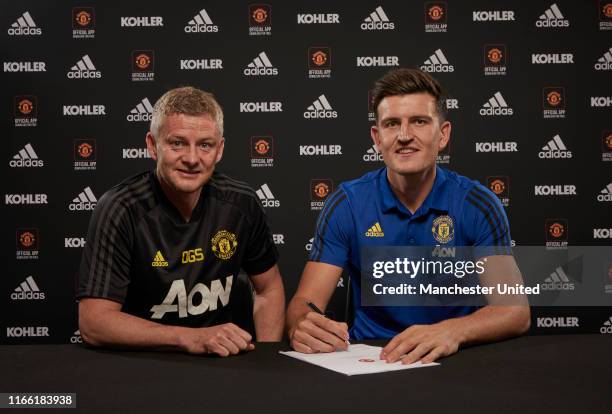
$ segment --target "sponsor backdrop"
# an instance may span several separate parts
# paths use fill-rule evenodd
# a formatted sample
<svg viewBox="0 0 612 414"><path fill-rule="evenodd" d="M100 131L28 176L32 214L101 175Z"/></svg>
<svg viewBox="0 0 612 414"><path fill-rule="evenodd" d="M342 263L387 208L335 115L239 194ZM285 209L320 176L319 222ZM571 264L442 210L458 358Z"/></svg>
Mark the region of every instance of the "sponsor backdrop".
<svg viewBox="0 0 612 414"><path fill-rule="evenodd" d="M2 59L0 103L4 141L1 157L4 171L2 229L3 261L9 265L0 280L1 343L79 342L75 297L75 277L90 215L99 197L110 187L130 175L153 167L143 142L154 101L169 88L189 84L216 93L226 115L226 152L219 169L254 187L265 208L277 244L288 297L293 294L310 247L315 220L329 194L342 182L383 165L368 135L374 114L368 103L371 83L391 68L399 66L420 67L436 76L449 89L448 109L453 125L451 144L439 157L440 164L482 182L498 195L506 208L515 245L545 245L555 249L573 245L609 245L612 239L612 84L612 1L429 1L366 1L350 6L337 1L271 1L267 3L187 1L178 3L135 1L116 6L93 1L52 4L42 1L3 2L0 22ZM535 308L532 327L535 332L611 332L612 308ZM347 281L342 278L330 309L343 319ZM612 269L602 269L601 288L612 295Z"/></svg>

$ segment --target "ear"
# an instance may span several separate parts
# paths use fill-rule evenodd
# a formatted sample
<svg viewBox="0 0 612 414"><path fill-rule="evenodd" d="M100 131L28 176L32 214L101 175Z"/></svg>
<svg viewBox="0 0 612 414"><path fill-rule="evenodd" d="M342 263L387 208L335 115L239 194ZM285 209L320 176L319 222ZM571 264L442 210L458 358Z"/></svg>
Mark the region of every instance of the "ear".
<svg viewBox="0 0 612 414"><path fill-rule="evenodd" d="M380 149L380 134L377 125L372 125L370 131L371 137L377 149Z"/></svg>
<svg viewBox="0 0 612 414"><path fill-rule="evenodd" d="M224 144L225 140L222 136L219 142L218 152L217 152L215 164L219 162L222 158L224 150Z"/></svg>
<svg viewBox="0 0 612 414"><path fill-rule="evenodd" d="M438 150L441 150L446 147L450 139L451 131L451 123L448 121L446 121L441 125L440 130L440 139L438 147Z"/></svg>
<svg viewBox="0 0 612 414"><path fill-rule="evenodd" d="M150 155L153 160L157 161L157 151L156 142L155 138L151 132L149 131L146 135L146 143L148 151Z"/></svg>

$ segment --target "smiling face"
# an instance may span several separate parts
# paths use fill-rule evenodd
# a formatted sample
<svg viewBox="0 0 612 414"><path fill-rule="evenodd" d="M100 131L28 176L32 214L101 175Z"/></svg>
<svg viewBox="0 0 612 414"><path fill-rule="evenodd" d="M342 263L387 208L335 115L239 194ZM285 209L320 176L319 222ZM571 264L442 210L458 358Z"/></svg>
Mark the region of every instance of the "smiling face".
<svg viewBox="0 0 612 414"><path fill-rule="evenodd" d="M152 158L157 162L157 175L163 188L171 199L177 197L199 196L200 190L209 180L217 163L223 155L224 139L220 134L217 125L211 116L207 115L193 116L182 114L171 114L166 116L159 130L158 136L154 137L149 131L146 138L147 146Z"/></svg>
<svg viewBox="0 0 612 414"><path fill-rule="evenodd" d="M427 93L422 92L410 94L388 96L381 100L378 106L378 120L376 125L371 128L372 139L379 150L388 169L388 175L390 180L398 179L402 176L412 176L430 173L435 167L438 152L446 146L450 137L451 124L447 121L441 123L436 110L436 102L433 96Z"/></svg>

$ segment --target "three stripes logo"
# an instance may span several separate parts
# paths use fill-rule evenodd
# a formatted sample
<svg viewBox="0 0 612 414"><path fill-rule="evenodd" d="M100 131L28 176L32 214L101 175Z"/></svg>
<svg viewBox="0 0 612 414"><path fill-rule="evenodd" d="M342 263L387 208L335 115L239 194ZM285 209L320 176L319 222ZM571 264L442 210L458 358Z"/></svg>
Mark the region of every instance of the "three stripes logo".
<svg viewBox="0 0 612 414"><path fill-rule="evenodd" d="M612 47L607 51L606 51L602 57L598 59L594 66L595 70L600 71L608 71L612 70Z"/></svg>
<svg viewBox="0 0 612 414"><path fill-rule="evenodd" d="M490 98L488 102L483 105L479 112L481 116L508 116L513 115L513 110L507 103L502 94L498 91Z"/></svg>
<svg viewBox="0 0 612 414"><path fill-rule="evenodd" d="M393 22L391 22L387 15L381 6L379 6L367 17L366 17L361 25L361 30L394 30L395 26Z"/></svg>
<svg viewBox="0 0 612 414"><path fill-rule="evenodd" d="M10 167L14 168L27 167L43 167L44 165L43 160L40 160L34 149L30 143L28 143L17 153L9 163Z"/></svg>
<svg viewBox="0 0 612 414"><path fill-rule="evenodd" d="M604 322L600 329L600 333L603 334L612 334L612 316L610 316L609 319Z"/></svg>
<svg viewBox="0 0 612 414"><path fill-rule="evenodd" d="M543 14L539 16L539 19L535 22L536 27L540 28L561 27L567 27L570 25L569 20L565 19L562 13L555 2L549 8L545 10Z"/></svg>
<svg viewBox="0 0 612 414"><path fill-rule="evenodd" d="M261 202L264 207L269 207L274 208L280 206L280 202L275 197L266 182L256 191L256 193Z"/></svg>
<svg viewBox="0 0 612 414"><path fill-rule="evenodd" d="M421 70L428 72L454 72L454 67L449 62L445 56L441 49L437 49L424 63L425 64L421 66Z"/></svg>
<svg viewBox="0 0 612 414"><path fill-rule="evenodd" d="M365 234L366 237L384 237L384 233L382 228L379 222L377 222L367 230Z"/></svg>
<svg viewBox="0 0 612 414"><path fill-rule="evenodd" d="M218 32L219 30L218 26L214 24L212 20L205 9L201 9L188 23L183 30L187 33L199 33Z"/></svg>
<svg viewBox="0 0 612 414"><path fill-rule="evenodd" d="M25 11L11 26L8 30L8 34L12 36L17 36L26 35L33 36L42 34L42 29L38 28L32 17L28 11Z"/></svg>
<svg viewBox="0 0 612 414"><path fill-rule="evenodd" d="M97 200L90 187L88 186L76 197L72 201L69 205L69 211L89 211L93 210L96 206Z"/></svg>
<svg viewBox="0 0 612 414"><path fill-rule="evenodd" d="M568 149L561 139L561 137L557 134L545 145L542 147L542 151L539 152L538 157L544 159L553 159L568 158L572 158L572 152L568 150Z"/></svg>
<svg viewBox="0 0 612 414"><path fill-rule="evenodd" d="M152 117L153 109L152 105L147 97L145 97L133 108L127 116L127 121L132 122L142 122L140 121L150 122Z"/></svg>
<svg viewBox="0 0 612 414"><path fill-rule="evenodd" d="M382 155L378 150L376 146L372 145L366 152L363 156L363 161L370 162L376 162L381 161L383 160Z"/></svg>
<svg viewBox="0 0 612 414"><path fill-rule="evenodd" d="M278 69L274 67L267 55L263 50L258 56L254 58L252 62L248 64L247 68L244 69L243 73L247 76L262 76L269 75L276 76L278 73Z"/></svg>
<svg viewBox="0 0 612 414"><path fill-rule="evenodd" d="M540 284L542 290L549 291L567 291L574 290L575 286L573 282L572 283L562 267L559 266L545 279L543 283Z"/></svg>
<svg viewBox="0 0 612 414"><path fill-rule="evenodd" d="M152 267L168 267L169 264L165 259L160 250L158 250L155 255L151 263Z"/></svg>
<svg viewBox="0 0 612 414"><path fill-rule="evenodd" d="M612 202L612 183L609 183L605 188L601 190L600 194L598 194L597 199L600 202Z"/></svg>
<svg viewBox="0 0 612 414"><path fill-rule="evenodd" d="M67 71L67 77L70 79L94 79L102 77L101 72L97 70L95 66L88 55L84 55L74 66L73 65L68 73Z"/></svg>
<svg viewBox="0 0 612 414"><path fill-rule="evenodd" d="M11 294L11 300L41 300L45 299L45 293L41 292L38 286L32 276L28 276Z"/></svg>
<svg viewBox="0 0 612 414"><path fill-rule="evenodd" d="M337 118L338 116L337 112L334 110L324 94L322 94L309 106L307 108L303 115L307 119L314 119Z"/></svg>

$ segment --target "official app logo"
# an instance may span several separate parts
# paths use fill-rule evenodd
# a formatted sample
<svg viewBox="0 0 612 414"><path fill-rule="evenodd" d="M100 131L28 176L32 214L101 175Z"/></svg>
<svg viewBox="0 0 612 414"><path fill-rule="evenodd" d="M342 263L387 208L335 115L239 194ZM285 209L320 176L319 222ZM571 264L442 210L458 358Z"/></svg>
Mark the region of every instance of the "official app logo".
<svg viewBox="0 0 612 414"><path fill-rule="evenodd" d="M612 1L608 0L599 0L599 30L612 30Z"/></svg>
<svg viewBox="0 0 612 414"><path fill-rule="evenodd" d="M485 76L503 76L507 74L507 70L508 56L506 44L488 44L484 46L484 72Z"/></svg>
<svg viewBox="0 0 612 414"><path fill-rule="evenodd" d="M602 161L612 161L612 130L607 130L609 131L603 131L602 134Z"/></svg>
<svg viewBox="0 0 612 414"><path fill-rule="evenodd" d="M219 26L215 25L209 15L205 9L201 9L187 24L184 28L185 33L215 33L219 31Z"/></svg>
<svg viewBox="0 0 612 414"><path fill-rule="evenodd" d="M132 57L131 61L132 65L132 81L136 82L141 81L154 81L155 76L154 67L154 51L150 50L136 50L132 52Z"/></svg>
<svg viewBox="0 0 612 414"><path fill-rule="evenodd" d="M373 100L372 90L368 90L367 97L368 118L368 121L373 122L377 121L376 120L376 115Z"/></svg>
<svg viewBox="0 0 612 414"><path fill-rule="evenodd" d="M568 243L568 220L563 218L559 219L545 219L545 232L546 248L550 250L559 249L567 249Z"/></svg>
<svg viewBox="0 0 612 414"><path fill-rule="evenodd" d="M73 32L72 30L73 39L90 39L95 38L95 9L92 7L76 7L72 9L72 24Z"/></svg>
<svg viewBox="0 0 612 414"><path fill-rule="evenodd" d="M450 164L451 141L449 139L446 146L439 151L436 160L437 164L447 165Z"/></svg>
<svg viewBox="0 0 612 414"><path fill-rule="evenodd" d="M453 240L454 236L454 223L451 217L447 215L442 215L433 220L432 227L432 234L435 240L439 243L445 244Z"/></svg>
<svg viewBox="0 0 612 414"><path fill-rule="evenodd" d="M310 207L312 211L318 211L322 209L328 197L334 190L333 180L326 178L322 179L312 179L310 182L310 194L311 200Z"/></svg>
<svg viewBox="0 0 612 414"><path fill-rule="evenodd" d="M254 36L267 36L271 35L272 11L271 6L266 4L253 4L248 6L249 20L249 35Z"/></svg>
<svg viewBox="0 0 612 414"><path fill-rule="evenodd" d="M75 139L74 142L74 171L96 170L96 152L97 154L96 145L96 139Z"/></svg>
<svg viewBox="0 0 612 414"><path fill-rule="evenodd" d="M436 2L429 2L425 3L424 7L425 23L425 32L431 33L442 32L447 32L447 21L448 9L447 2L443 1L438 1Z"/></svg>
<svg viewBox="0 0 612 414"><path fill-rule="evenodd" d="M565 107L566 107L565 103L566 99L564 87L545 87L543 90L543 117L546 119L550 119L565 118Z"/></svg>
<svg viewBox="0 0 612 414"><path fill-rule="evenodd" d="M32 95L19 95L14 97L14 123L16 127L33 127L37 126L37 97Z"/></svg>
<svg viewBox="0 0 612 414"><path fill-rule="evenodd" d="M211 249L216 257L223 260L227 260L232 257L236 250L238 243L235 234L226 230L219 230L211 240Z"/></svg>
<svg viewBox="0 0 612 414"><path fill-rule="evenodd" d="M274 159L274 138L271 136L252 136L250 142L251 163L251 167L273 167Z"/></svg>
<svg viewBox="0 0 612 414"><path fill-rule="evenodd" d="M509 205L509 192L510 188L509 183L509 176L491 176L487 178L487 187L498 197L500 201L503 206L508 207Z"/></svg>
<svg viewBox="0 0 612 414"><path fill-rule="evenodd" d="M39 259L39 233L37 228L18 228L16 231L16 259L20 260Z"/></svg>
<svg viewBox="0 0 612 414"><path fill-rule="evenodd" d="M332 65L331 56L331 47L316 46L316 47L308 47L308 75L310 79L315 79L330 78Z"/></svg>
<svg viewBox="0 0 612 414"><path fill-rule="evenodd" d="M37 36L42 34L42 30L37 26L29 12L30 11L26 11L13 23L12 23L8 30L8 35L13 36Z"/></svg>

